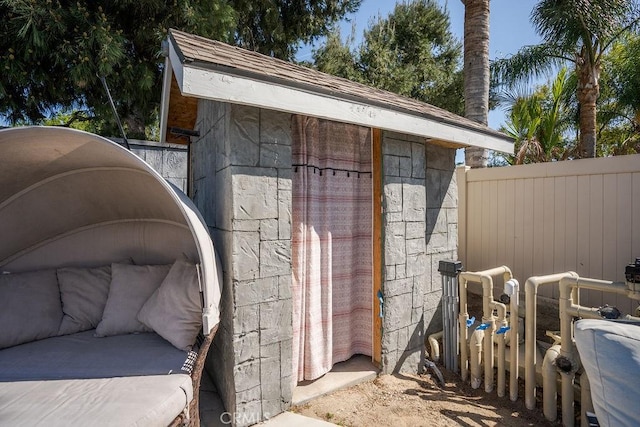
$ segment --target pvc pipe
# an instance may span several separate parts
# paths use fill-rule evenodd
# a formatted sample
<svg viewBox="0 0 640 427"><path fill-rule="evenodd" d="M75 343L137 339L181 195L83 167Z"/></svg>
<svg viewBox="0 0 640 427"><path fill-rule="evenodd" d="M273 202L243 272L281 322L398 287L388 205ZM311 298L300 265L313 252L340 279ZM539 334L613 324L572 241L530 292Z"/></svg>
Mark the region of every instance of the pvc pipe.
<svg viewBox="0 0 640 427"><path fill-rule="evenodd" d="M504 333L497 336L498 350L497 355L498 359L497 382L497 395L500 397L504 397L506 392L506 381L505 352L505 337ZM505 324L506 327L506 321Z"/></svg>
<svg viewBox="0 0 640 427"><path fill-rule="evenodd" d="M530 410L535 409L536 381L536 322L537 288L542 285L556 283L566 276L577 277L576 272L567 272L543 276L538 276L530 277L525 283L525 406Z"/></svg>
<svg viewBox="0 0 640 427"><path fill-rule="evenodd" d="M484 276L482 278L483 296L483 316L482 321L489 325L485 333L486 336L484 342L484 366L485 392L489 393L489 392L493 391L494 383L494 335L496 328L495 318L493 315L492 305L493 301L493 281L491 277Z"/></svg>
<svg viewBox="0 0 640 427"><path fill-rule="evenodd" d="M430 359L434 362L438 362L440 358L440 354L438 340L443 338L443 330L435 333L428 336L428 341L430 345L431 352L430 353Z"/></svg>
<svg viewBox="0 0 640 427"><path fill-rule="evenodd" d="M554 361L559 357L561 348L560 345L555 345L548 349L543 360L542 366L543 390L543 412L547 420L554 422L557 418L557 369Z"/></svg>
<svg viewBox="0 0 640 427"><path fill-rule="evenodd" d="M510 349L510 380L509 384L510 400L514 402L518 399L518 385L519 363L518 359L519 343L519 318L518 314L519 294L519 282L515 279L509 279L504 286L504 293L510 296L510 316L509 323L511 327L509 331Z"/></svg>
<svg viewBox="0 0 640 427"><path fill-rule="evenodd" d="M474 390L480 387L482 380L482 371L481 367L482 353L482 346L484 335L485 335L484 330L475 329L471 336L469 345L470 347L470 359L471 381L471 385ZM486 356L485 358L485 364L486 362Z"/></svg>
<svg viewBox="0 0 640 427"><path fill-rule="evenodd" d="M469 371L468 364L468 337L467 322L469 319L468 313L460 313L459 316L459 326L460 334L459 338L460 344L460 363L461 379L465 382L468 378Z"/></svg>
<svg viewBox="0 0 640 427"><path fill-rule="evenodd" d="M560 373L562 381L561 386L562 422L564 427L574 427L575 421L574 384L575 372L566 373L562 372Z"/></svg>
<svg viewBox="0 0 640 427"><path fill-rule="evenodd" d="M579 312L580 308L573 303L573 297L576 293L572 290L576 288L580 277L569 277L561 279L559 286L560 293L559 300L560 325L561 347L561 355L569 359L573 364L576 358L574 353L573 332L573 320L572 311ZM573 427L575 421L574 408L574 391L573 387L574 383L575 370L572 369L569 373L561 372L562 384L562 396L561 400L562 410L562 421L564 426ZM594 315L593 310L583 310L586 316Z"/></svg>
<svg viewBox="0 0 640 427"><path fill-rule="evenodd" d="M572 304L566 308L566 313L571 317L576 317L601 320L602 316L599 311L599 308L592 307L588 307ZM625 315L620 317L621 320L628 320L636 322L640 321L640 317L637 317L629 315Z"/></svg>
<svg viewBox="0 0 640 427"><path fill-rule="evenodd" d="M500 398L505 396L506 383L505 378L505 336L504 333L496 336L498 350L497 355L497 393ZM493 301L490 308L497 310L498 314L496 322L500 327L504 327L508 326L506 318L506 305L495 301Z"/></svg>
<svg viewBox="0 0 640 427"><path fill-rule="evenodd" d="M591 394L590 383L586 372L583 371L580 376L580 380L581 400L580 404L581 408L581 427L588 427L591 425L587 419L586 413L589 412L594 413L594 409Z"/></svg>
<svg viewBox="0 0 640 427"><path fill-rule="evenodd" d="M468 377L468 337L467 322L469 318L467 310L467 295L466 291L467 287L467 280L463 276L464 272L459 275L459 291L460 311L458 316L459 322L459 327L460 359L461 377L462 381L466 381Z"/></svg>
<svg viewBox="0 0 640 427"><path fill-rule="evenodd" d="M460 273L460 277L464 277L470 281L480 282L480 281L483 276L488 277L494 277L502 275L508 275L508 278L505 280L509 280L512 276L511 270L506 266L502 266L476 272L465 271Z"/></svg>
<svg viewBox="0 0 640 427"><path fill-rule="evenodd" d="M481 282L483 290L483 323L489 323L486 334L487 338L484 342L485 364L484 362L485 374L485 391L489 392L493 390L493 369L494 365L493 356L493 340L495 329L495 319L492 313L491 303L493 302L493 282L492 277L502 275L505 282L513 278L510 268L502 266L487 270L476 272L461 272L459 276L460 285L459 299L460 297L460 312L459 316L460 328L461 368L461 376L463 380L466 380L468 372L466 367L467 357L467 338L466 323L469 318L467 310L467 281Z"/></svg>

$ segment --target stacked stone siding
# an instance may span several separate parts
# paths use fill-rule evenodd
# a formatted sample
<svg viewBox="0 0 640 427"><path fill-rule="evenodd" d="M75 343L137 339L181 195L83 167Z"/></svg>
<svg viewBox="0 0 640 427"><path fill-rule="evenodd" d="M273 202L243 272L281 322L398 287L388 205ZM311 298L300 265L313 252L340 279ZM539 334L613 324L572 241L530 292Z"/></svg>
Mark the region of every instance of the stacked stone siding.
<svg viewBox="0 0 640 427"><path fill-rule="evenodd" d="M427 209L426 232L427 280L425 284L424 314L427 335L438 331L442 329L441 299L442 295L442 281L438 266L440 260L458 260L457 248L458 232L458 194L455 170L455 150L431 144L426 144L426 163Z"/></svg>
<svg viewBox="0 0 640 427"><path fill-rule="evenodd" d="M197 127L201 136L192 146L192 198L205 217L222 262L224 277L220 327L207 364L208 370L213 375L227 411L231 412L236 425L245 425L277 414L290 406L293 385L292 368L291 233L291 114L202 100L199 102ZM440 279L432 265L441 258L455 258L455 237L457 217L455 209L454 150L426 145L423 139L385 131L383 136L384 234L384 312L382 342L383 372L404 371L415 372L423 361L425 331L438 321L437 309L441 298Z"/></svg>
<svg viewBox="0 0 640 427"><path fill-rule="evenodd" d="M237 426L280 413L290 406L292 386L291 367L292 339L291 264L291 159L290 114L201 100L199 104L198 127L202 136L193 146L193 199L204 214L223 264L225 289L223 293L221 326L212 350L209 364L228 412L232 413Z"/></svg>
<svg viewBox="0 0 640 427"><path fill-rule="evenodd" d="M383 154L383 177L384 199L383 203L384 265L383 279L384 311L382 342L383 371L387 373L400 371L415 372L424 362L424 340L426 331L434 331L441 327L440 299L442 295L441 280L436 268L440 259L452 259L456 258L457 232L457 188L455 184L454 164L455 150L425 143L425 139L384 131L382 144Z"/></svg>
<svg viewBox="0 0 640 427"><path fill-rule="evenodd" d="M187 145L160 143L152 141L132 140L128 140L131 151L146 162L164 178L186 193L188 164ZM109 138L113 141L122 145L124 141L120 138Z"/></svg>
<svg viewBox="0 0 640 427"><path fill-rule="evenodd" d="M426 167L424 143L421 139L391 132L384 132L382 141L383 161L383 222L384 248L383 252L384 268L383 278L384 310L382 342L382 353L383 371L387 373L402 371L415 372L424 358L424 343L423 292L426 271L425 240L426 200L425 177Z"/></svg>

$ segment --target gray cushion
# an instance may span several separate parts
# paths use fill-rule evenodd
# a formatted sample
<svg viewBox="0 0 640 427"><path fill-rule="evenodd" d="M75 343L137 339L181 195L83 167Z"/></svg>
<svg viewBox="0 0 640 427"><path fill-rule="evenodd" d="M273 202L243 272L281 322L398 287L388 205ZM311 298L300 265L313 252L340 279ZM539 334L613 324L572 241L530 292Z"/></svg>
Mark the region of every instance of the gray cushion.
<svg viewBox="0 0 640 427"><path fill-rule="evenodd" d="M57 335L63 315L57 279L55 270L43 270L41 271L0 275L0 348L4 348L35 340L41 339Z"/></svg>
<svg viewBox="0 0 640 427"><path fill-rule="evenodd" d="M24 344L0 351L0 385L7 381L26 381L115 377L146 375L186 374L191 373L185 363L189 357L186 352L177 349L155 333L146 333L119 335L104 338L94 337L93 330L75 334L55 337Z"/></svg>
<svg viewBox="0 0 640 427"><path fill-rule="evenodd" d="M626 426L638 425L640 418L640 406L637 401L640 381L640 326L614 321L584 319L576 322L574 330L575 340L583 366L590 382L591 392L594 407L599 424L603 427Z"/></svg>
<svg viewBox="0 0 640 427"><path fill-rule="evenodd" d="M62 268L57 270L58 279L64 316L60 328L59 335L70 334L96 328L102 317L108 296L111 277L111 266L105 266L96 268Z"/></svg>
<svg viewBox="0 0 640 427"><path fill-rule="evenodd" d="M191 378L187 375L155 375L145 376L80 380L28 381L0 383L0 424L11 426L81 427L90 426L134 426L145 427L170 425L176 416L188 407L188 403L193 399L193 388Z"/></svg>
<svg viewBox="0 0 640 427"><path fill-rule="evenodd" d="M100 337L138 332L147 332L152 330L137 320L137 314L147 300L160 285L169 272L171 265L140 266L115 263L111 265L112 271L109 293L102 319L96 329L96 335Z"/></svg>
<svg viewBox="0 0 640 427"><path fill-rule="evenodd" d="M202 327L202 306L197 271L195 265L184 259L179 259L173 265L161 285L147 301L138 314L138 320L142 322L179 349L187 351L191 349Z"/></svg>

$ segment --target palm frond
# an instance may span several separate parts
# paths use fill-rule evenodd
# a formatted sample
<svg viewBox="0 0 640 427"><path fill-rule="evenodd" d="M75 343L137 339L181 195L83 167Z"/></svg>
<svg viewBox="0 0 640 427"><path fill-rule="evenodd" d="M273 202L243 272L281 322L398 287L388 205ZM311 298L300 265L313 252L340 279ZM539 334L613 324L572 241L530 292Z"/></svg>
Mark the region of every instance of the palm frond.
<svg viewBox="0 0 640 427"><path fill-rule="evenodd" d="M532 86L523 81L520 81L503 90L497 91L494 98L496 107L500 107L504 110L511 110L514 106L520 99L527 98L533 95Z"/></svg>
<svg viewBox="0 0 640 427"><path fill-rule="evenodd" d="M556 67L568 62L574 61L574 59L565 55L564 51L558 46L551 44L538 44L540 45L525 46L512 56L492 61L491 66L491 75L492 81L495 86L501 86L512 87L516 84L523 81L528 82L532 78L538 78L547 75Z"/></svg>
<svg viewBox="0 0 640 427"><path fill-rule="evenodd" d="M637 0L540 0L530 16L536 30L546 43L553 43L564 48L565 53L584 47L585 58L593 64L597 63L601 54L609 48L612 42L621 36L625 32L638 26L640 15Z"/></svg>

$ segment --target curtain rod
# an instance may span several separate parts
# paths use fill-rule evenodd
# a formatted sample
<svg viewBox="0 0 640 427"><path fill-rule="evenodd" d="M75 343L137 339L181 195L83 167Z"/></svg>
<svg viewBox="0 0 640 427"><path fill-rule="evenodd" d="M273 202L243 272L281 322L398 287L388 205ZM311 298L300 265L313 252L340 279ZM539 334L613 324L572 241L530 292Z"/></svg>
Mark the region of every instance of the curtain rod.
<svg viewBox="0 0 640 427"><path fill-rule="evenodd" d="M308 164L291 164L294 169L294 173L298 171L298 167L303 167L310 168L314 169L314 173L319 170L321 176L322 176L322 172L327 170L332 172L335 177L336 172L346 172L348 177L349 177L351 173L357 174L359 179L360 174L371 175L371 171L361 171L350 169L345 169L326 167L320 167Z"/></svg>

